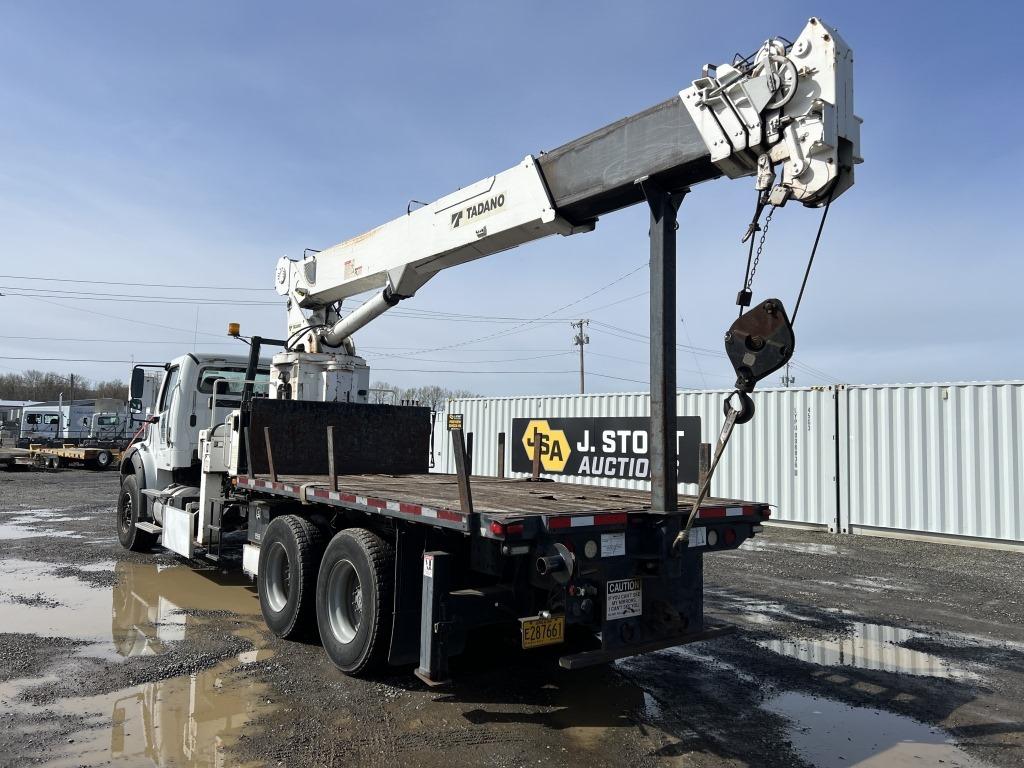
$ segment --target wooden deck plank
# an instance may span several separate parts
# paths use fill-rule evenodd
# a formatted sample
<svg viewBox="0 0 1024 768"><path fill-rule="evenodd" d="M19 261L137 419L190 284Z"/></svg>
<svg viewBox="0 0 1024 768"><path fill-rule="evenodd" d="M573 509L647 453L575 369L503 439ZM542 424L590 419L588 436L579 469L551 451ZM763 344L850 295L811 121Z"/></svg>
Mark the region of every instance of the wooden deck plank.
<svg viewBox="0 0 1024 768"><path fill-rule="evenodd" d="M650 492L555 482L531 482L527 480L473 476L471 480L474 508L476 512L528 514L550 514L591 511L644 510L650 505ZM456 476L432 473L408 475L346 475L338 477L339 489L353 494L459 510L459 498ZM317 487L329 488L328 478L323 475L279 475L277 481L288 484L311 484ZM708 498L703 507L726 507L750 505L755 503L730 499ZM694 500L693 496L679 495L680 508L685 510ZM269 475L257 475L258 479L269 480Z"/></svg>

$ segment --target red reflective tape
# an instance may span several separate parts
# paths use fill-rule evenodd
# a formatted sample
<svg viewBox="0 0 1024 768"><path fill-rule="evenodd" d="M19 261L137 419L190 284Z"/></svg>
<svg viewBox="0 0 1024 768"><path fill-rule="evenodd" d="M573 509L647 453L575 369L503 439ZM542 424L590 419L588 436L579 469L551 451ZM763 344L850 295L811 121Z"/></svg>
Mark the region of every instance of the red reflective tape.
<svg viewBox="0 0 1024 768"><path fill-rule="evenodd" d="M453 512L449 510L441 509L438 512L438 518L444 520L462 523L463 519L462 514L457 512Z"/></svg>
<svg viewBox="0 0 1024 768"><path fill-rule="evenodd" d="M421 515L422 509L420 505L413 504L402 502L399 503L400 512L413 515Z"/></svg>
<svg viewBox="0 0 1024 768"><path fill-rule="evenodd" d="M549 529L556 529L569 528L571 525L571 517L555 517L550 519L549 517L548 524Z"/></svg>
<svg viewBox="0 0 1024 768"><path fill-rule="evenodd" d="M386 508L387 502L384 500L373 498L367 498L367 504L372 507L379 508Z"/></svg>
<svg viewBox="0 0 1024 768"><path fill-rule="evenodd" d="M703 508L698 512L698 517L703 518L722 518L727 517L727 508Z"/></svg>
<svg viewBox="0 0 1024 768"><path fill-rule="evenodd" d="M344 493L340 493L338 497L340 501L351 503L356 503L356 496L352 494Z"/></svg>
<svg viewBox="0 0 1024 768"><path fill-rule="evenodd" d="M607 513L595 515L594 519L595 525L608 525L625 524L627 521L627 513Z"/></svg>

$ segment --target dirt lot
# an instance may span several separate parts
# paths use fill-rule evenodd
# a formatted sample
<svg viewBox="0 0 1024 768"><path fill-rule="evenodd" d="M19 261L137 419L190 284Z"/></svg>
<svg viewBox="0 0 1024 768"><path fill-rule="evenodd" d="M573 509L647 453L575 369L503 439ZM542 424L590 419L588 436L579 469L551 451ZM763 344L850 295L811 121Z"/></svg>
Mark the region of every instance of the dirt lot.
<svg viewBox="0 0 1024 768"><path fill-rule="evenodd" d="M1024 558L1015 553L772 528L739 551L706 559L707 611L740 627L734 636L570 674L554 666L554 656L527 656L488 646L456 665L456 684L442 691L427 690L405 669L375 680L348 679L331 667L318 646L281 642L265 631L249 579L160 554L139 556L121 550L113 530L117 474L71 470L54 473L0 473L0 766L186 765L389 766L439 765L696 766L1007 766L1024 764Z"/></svg>

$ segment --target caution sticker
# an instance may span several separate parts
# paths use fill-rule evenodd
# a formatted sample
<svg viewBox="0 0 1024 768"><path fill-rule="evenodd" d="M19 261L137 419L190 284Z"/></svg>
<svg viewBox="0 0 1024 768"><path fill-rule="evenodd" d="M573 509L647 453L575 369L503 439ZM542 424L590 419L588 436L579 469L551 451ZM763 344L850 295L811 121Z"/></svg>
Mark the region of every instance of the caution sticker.
<svg viewBox="0 0 1024 768"><path fill-rule="evenodd" d="M630 579L613 580L606 583L605 620L613 620L633 617L642 615L642 583L640 579Z"/></svg>

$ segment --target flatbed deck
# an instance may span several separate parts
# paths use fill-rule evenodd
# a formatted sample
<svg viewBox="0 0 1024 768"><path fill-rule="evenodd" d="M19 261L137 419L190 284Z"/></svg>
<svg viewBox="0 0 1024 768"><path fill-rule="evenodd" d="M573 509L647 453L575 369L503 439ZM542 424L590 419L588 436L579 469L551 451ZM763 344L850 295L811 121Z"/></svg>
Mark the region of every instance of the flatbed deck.
<svg viewBox="0 0 1024 768"><path fill-rule="evenodd" d="M332 490L327 475L278 475L276 481L270 475L243 476L236 478L237 487L271 495L293 498L308 502L356 508L411 519L433 518L439 525L467 530L470 521L460 508L457 476L448 474L429 473L406 475L347 475L338 477L338 491ZM526 479L503 479L474 475L470 480L474 513L485 513L490 517L509 517L600 514L647 511L650 507L650 492ZM768 504L724 498L706 498L697 517L706 518L767 516ZM686 513L696 497L680 494L679 501L680 512Z"/></svg>

